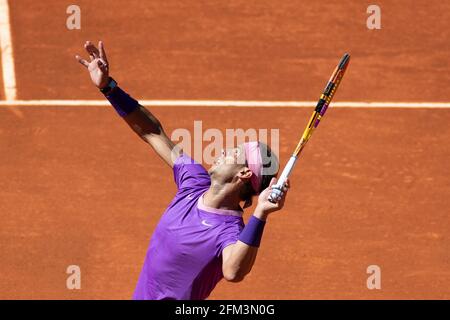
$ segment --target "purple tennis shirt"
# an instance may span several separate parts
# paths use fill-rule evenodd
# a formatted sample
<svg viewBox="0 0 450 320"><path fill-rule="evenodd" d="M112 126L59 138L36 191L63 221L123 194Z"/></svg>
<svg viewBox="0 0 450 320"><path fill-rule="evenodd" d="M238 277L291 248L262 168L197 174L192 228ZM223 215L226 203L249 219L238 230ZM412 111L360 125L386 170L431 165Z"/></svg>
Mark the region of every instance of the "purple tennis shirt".
<svg viewBox="0 0 450 320"><path fill-rule="evenodd" d="M206 207L203 203L203 195L210 187L210 176L203 166L197 163L186 155L182 155L173 163L174 178L178 188L176 195L162 216L152 236L145 260L134 294L132 299L141 300L147 299L158 300L164 299L193 300L206 299L219 281L223 278L222 269L222 250L227 246L237 241L244 226L242 215L242 211L223 210Z"/></svg>

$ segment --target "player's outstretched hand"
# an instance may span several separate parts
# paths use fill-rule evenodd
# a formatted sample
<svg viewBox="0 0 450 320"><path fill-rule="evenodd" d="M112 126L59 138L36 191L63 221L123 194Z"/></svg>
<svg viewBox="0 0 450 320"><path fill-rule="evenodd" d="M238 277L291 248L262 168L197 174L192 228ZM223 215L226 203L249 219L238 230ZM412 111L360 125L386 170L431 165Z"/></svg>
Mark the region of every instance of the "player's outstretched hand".
<svg viewBox="0 0 450 320"><path fill-rule="evenodd" d="M109 66L106 55L102 40L98 42L98 48L89 41L86 41L84 47L89 55L90 61L84 60L81 56L77 55L75 57L77 61L88 69L92 81L99 89L103 88L107 86L109 81Z"/></svg>
<svg viewBox="0 0 450 320"><path fill-rule="evenodd" d="M270 194L272 190L272 186L276 184L277 180L276 178L272 178L269 187L262 191L258 199L258 203L255 211L255 215L259 215L263 218L266 218L268 214L279 210L283 208L285 201L287 193L290 187L289 179L287 179L283 187L283 191L282 191L280 200L274 204L268 200Z"/></svg>

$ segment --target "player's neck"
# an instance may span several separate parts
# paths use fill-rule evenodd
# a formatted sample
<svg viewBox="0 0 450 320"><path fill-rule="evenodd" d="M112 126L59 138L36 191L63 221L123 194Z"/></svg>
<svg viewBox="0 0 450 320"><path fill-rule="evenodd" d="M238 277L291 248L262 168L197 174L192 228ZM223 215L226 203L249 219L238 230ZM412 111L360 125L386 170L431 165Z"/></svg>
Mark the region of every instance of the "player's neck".
<svg viewBox="0 0 450 320"><path fill-rule="evenodd" d="M240 202L239 195L228 191L225 187L216 185L212 185L204 195L203 198L205 206L218 209L233 210L242 210L240 206Z"/></svg>

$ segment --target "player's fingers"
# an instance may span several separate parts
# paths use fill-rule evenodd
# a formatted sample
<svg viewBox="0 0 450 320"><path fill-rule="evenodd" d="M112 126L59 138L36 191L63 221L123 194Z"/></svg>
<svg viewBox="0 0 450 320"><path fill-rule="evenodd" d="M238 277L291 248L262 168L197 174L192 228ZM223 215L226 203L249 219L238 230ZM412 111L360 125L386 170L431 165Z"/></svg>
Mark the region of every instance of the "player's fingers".
<svg viewBox="0 0 450 320"><path fill-rule="evenodd" d="M269 188L276 184L277 180L275 177L273 177L270 182L269 187Z"/></svg>
<svg viewBox="0 0 450 320"><path fill-rule="evenodd" d="M99 55L100 59L102 59L107 65L107 59L106 54L102 40L101 42L100 40L98 45L99 49Z"/></svg>
<svg viewBox="0 0 450 320"><path fill-rule="evenodd" d="M91 41L87 41L87 43L86 41L87 47L90 53L91 53L97 57L99 57L99 51L97 47L95 47L95 46Z"/></svg>
<svg viewBox="0 0 450 320"><path fill-rule="evenodd" d="M277 198L276 200L277 208L280 209L283 207L285 200L287 196L287 189L283 189L283 190Z"/></svg>
<svg viewBox="0 0 450 320"><path fill-rule="evenodd" d="M89 41L87 41L85 45L85 48L89 55L94 59L99 58L99 50Z"/></svg>
<svg viewBox="0 0 450 320"><path fill-rule="evenodd" d="M88 61L87 61L79 56L80 55L76 55L75 57L78 62L87 68L89 65Z"/></svg>
<svg viewBox="0 0 450 320"><path fill-rule="evenodd" d="M290 180L288 179L286 179L285 185L289 190L290 186Z"/></svg>
<svg viewBox="0 0 450 320"><path fill-rule="evenodd" d="M276 198L276 202L279 203L283 198L285 193L283 190Z"/></svg>
<svg viewBox="0 0 450 320"><path fill-rule="evenodd" d="M95 58L93 54L92 55L88 48L89 44L88 46L88 42L86 42L84 46L85 49L89 56L90 61L92 62Z"/></svg>

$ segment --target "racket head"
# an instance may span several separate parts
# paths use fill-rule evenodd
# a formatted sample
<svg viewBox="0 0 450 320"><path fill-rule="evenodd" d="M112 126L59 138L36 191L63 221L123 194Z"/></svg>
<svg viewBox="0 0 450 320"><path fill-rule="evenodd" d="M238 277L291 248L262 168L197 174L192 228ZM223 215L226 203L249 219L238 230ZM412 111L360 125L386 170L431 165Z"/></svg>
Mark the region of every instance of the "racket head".
<svg viewBox="0 0 450 320"><path fill-rule="evenodd" d="M339 69L345 71L347 67L350 60L350 55L347 53L345 53L340 62L338 66Z"/></svg>
<svg viewBox="0 0 450 320"><path fill-rule="evenodd" d="M343 77L349 63L350 59L350 55L346 52L341 59L339 63L335 69L325 89L321 98L324 102L319 111L321 117L323 117L328 108L335 93ZM315 124L315 128L318 124L319 120Z"/></svg>

